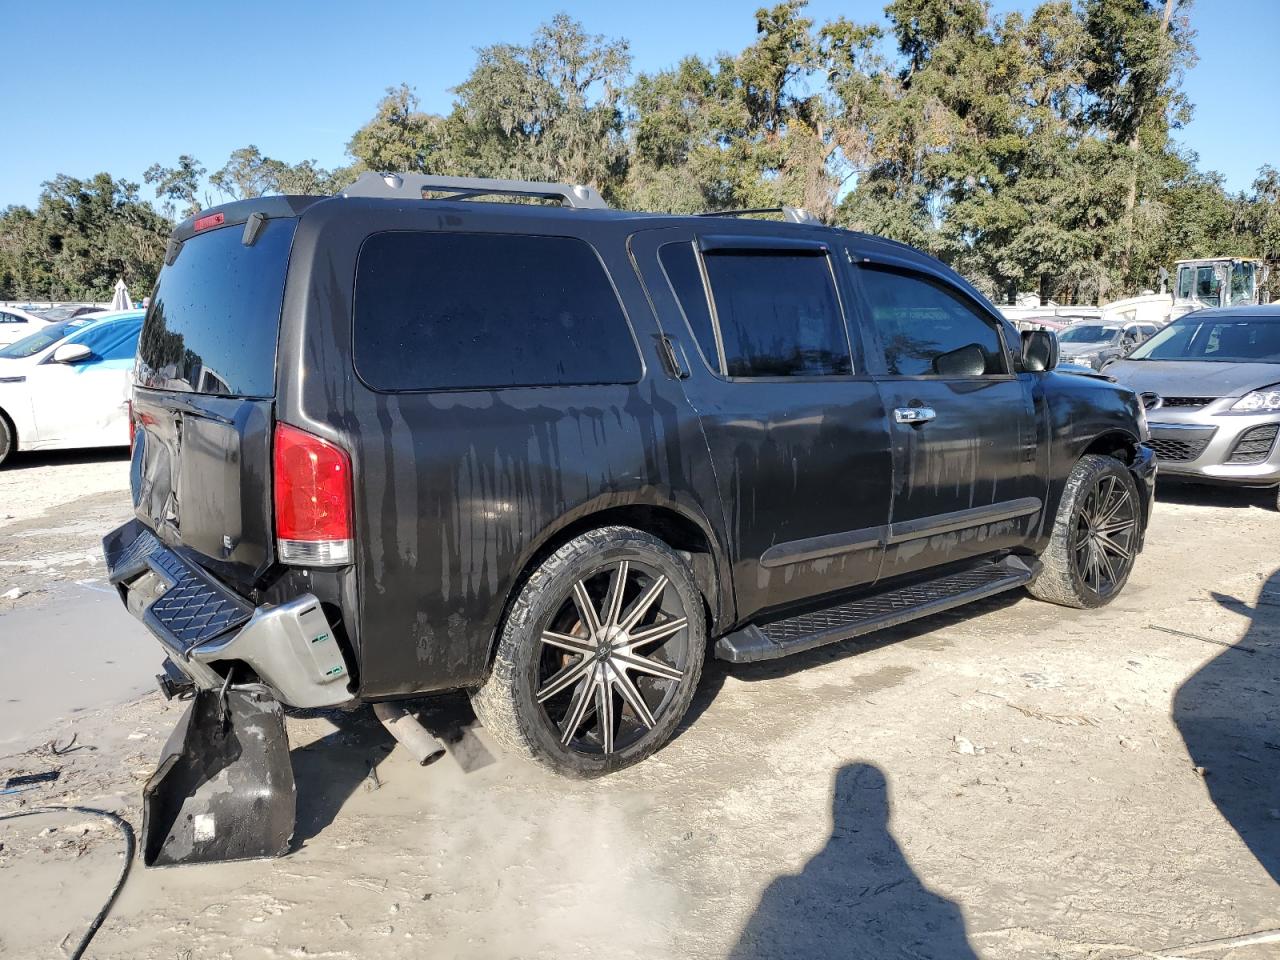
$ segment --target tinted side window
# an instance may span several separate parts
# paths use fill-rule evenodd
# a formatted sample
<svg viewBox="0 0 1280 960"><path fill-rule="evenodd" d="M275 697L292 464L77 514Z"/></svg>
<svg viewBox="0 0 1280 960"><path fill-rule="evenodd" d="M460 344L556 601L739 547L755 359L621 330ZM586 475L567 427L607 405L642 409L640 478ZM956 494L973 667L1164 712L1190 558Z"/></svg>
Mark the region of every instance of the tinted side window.
<svg viewBox="0 0 1280 960"><path fill-rule="evenodd" d="M849 344L827 256L738 251L709 252L705 260L724 352L726 375L738 377L814 376L849 374L852 370Z"/></svg>
<svg viewBox="0 0 1280 960"><path fill-rule="evenodd" d="M982 316L960 296L941 284L917 275L878 268L860 268L859 272L870 316L884 347L889 374L909 376L958 376L1007 373L1001 342L993 322Z"/></svg>
<svg viewBox="0 0 1280 960"><path fill-rule="evenodd" d="M696 254L692 242L679 242L664 245L659 252L661 262L672 289L685 315L687 321L709 366L718 371L720 367L718 350L704 284Z"/></svg>
<svg viewBox="0 0 1280 960"><path fill-rule="evenodd" d="M589 245L574 238L439 232L389 232L368 237L358 259L355 300L355 365L361 377L377 390L453 389L636 382L642 372L636 345L615 293L599 259Z"/></svg>

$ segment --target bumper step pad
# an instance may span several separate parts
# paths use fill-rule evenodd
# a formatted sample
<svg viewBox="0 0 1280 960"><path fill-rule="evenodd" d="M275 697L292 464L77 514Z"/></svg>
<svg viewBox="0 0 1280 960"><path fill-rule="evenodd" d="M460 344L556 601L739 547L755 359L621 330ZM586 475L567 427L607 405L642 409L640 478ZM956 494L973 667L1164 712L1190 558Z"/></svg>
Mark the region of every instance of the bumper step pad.
<svg viewBox="0 0 1280 960"><path fill-rule="evenodd" d="M720 638L715 645L715 656L719 659L735 663L746 663L772 659L859 636L907 622L1024 585L1032 580L1039 568L1035 561L1009 556L998 562L990 562L948 574L938 579L913 584L790 618L760 625L751 625Z"/></svg>
<svg viewBox="0 0 1280 960"><path fill-rule="evenodd" d="M170 649L184 655L191 649L241 626L250 619L254 609L249 603L215 582L209 576L163 544L153 533L134 521L109 535L104 541L104 552L111 582L116 585L129 582L149 571L161 578L167 587L149 606L143 620Z"/></svg>

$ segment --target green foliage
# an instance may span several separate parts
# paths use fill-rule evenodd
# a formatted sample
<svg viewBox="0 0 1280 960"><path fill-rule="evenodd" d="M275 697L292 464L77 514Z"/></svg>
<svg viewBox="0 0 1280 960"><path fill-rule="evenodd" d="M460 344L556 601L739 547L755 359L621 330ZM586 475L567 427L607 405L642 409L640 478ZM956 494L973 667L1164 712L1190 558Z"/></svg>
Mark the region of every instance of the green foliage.
<svg viewBox="0 0 1280 960"><path fill-rule="evenodd" d="M387 89L387 94L377 107L374 117L357 131L347 145L347 149L361 170L441 173L442 155L441 118L420 111L418 98L406 84Z"/></svg>
<svg viewBox="0 0 1280 960"><path fill-rule="evenodd" d="M172 224L137 196L138 185L101 173L87 181L61 175L45 183L36 210L13 206L0 214L0 299L109 299L117 279L124 279L131 291L140 296L152 288Z"/></svg>
<svg viewBox="0 0 1280 960"><path fill-rule="evenodd" d="M293 165L262 155L258 148L252 144L234 151L225 165L210 176L210 183L229 199L240 200L271 194L294 194L311 195L332 193L336 186L333 174L318 167L310 159Z"/></svg>
<svg viewBox="0 0 1280 960"><path fill-rule="evenodd" d="M632 76L627 42L596 36L562 13L538 29L527 43L483 46L445 115L427 114L407 83L391 88L347 144L351 166L333 171L264 156L253 144L237 150L206 180L209 188L232 200L272 193L333 193L363 169L587 182L620 207L675 212L798 205L833 223L909 242L944 258L996 299L1031 289L1064 302L1105 301L1157 286L1159 271L1183 257L1217 255L1280 257L1280 172L1264 166L1250 191L1233 196L1171 137L1191 117L1180 79L1194 59L1188 0L1046 0L1028 11L993 16L988 0L891 0L882 23L813 22L803 0L784 0L755 12L756 37L741 51L685 58L666 69ZM61 176L49 183L37 209L12 208L0 215L0 297L103 295L121 270L149 278L166 225L128 184L102 175L84 184ZM144 175L167 217L188 216L210 203L203 165L184 153L171 168L155 163Z"/></svg>

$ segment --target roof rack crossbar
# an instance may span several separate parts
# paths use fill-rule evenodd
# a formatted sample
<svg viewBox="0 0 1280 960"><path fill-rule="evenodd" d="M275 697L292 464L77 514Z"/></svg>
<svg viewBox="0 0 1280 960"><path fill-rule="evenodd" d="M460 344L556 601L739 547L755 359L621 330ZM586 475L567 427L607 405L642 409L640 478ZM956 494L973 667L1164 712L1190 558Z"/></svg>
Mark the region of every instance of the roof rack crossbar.
<svg viewBox="0 0 1280 960"><path fill-rule="evenodd" d="M342 197L361 197L459 200L488 195L537 198L557 201L564 206L576 209L607 209L607 205L598 192L589 186L504 179L441 176L412 173L366 172L339 192ZM427 193L447 193L451 195L437 198L428 197Z"/></svg>
<svg viewBox="0 0 1280 960"><path fill-rule="evenodd" d="M708 211L695 215L701 217L735 217L771 213L780 213L788 222L819 225L821 221L804 208L788 206L761 208L749 208L718 211Z"/></svg>

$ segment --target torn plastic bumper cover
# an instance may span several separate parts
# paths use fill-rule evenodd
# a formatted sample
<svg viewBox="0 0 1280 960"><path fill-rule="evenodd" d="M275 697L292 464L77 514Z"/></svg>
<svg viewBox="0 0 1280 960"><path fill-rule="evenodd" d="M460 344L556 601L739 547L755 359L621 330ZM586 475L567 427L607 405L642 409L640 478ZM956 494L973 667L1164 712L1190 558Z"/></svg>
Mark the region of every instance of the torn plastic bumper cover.
<svg viewBox="0 0 1280 960"><path fill-rule="evenodd" d="M275 606L254 607L135 520L108 534L103 543L109 576L128 608L157 637L169 659L193 683L193 701L166 744L160 764L144 788L143 856L148 865L278 856L288 851L295 819L295 792L282 704L300 707L330 706L350 701L347 665L318 601L308 594ZM236 683L237 677L250 678L248 667L260 682Z"/></svg>
<svg viewBox="0 0 1280 960"><path fill-rule="evenodd" d="M143 787L143 857L146 865L167 865L281 856L289 851L295 824L295 788L282 705L261 684L247 684L221 691L199 689L164 747L158 767Z"/></svg>

